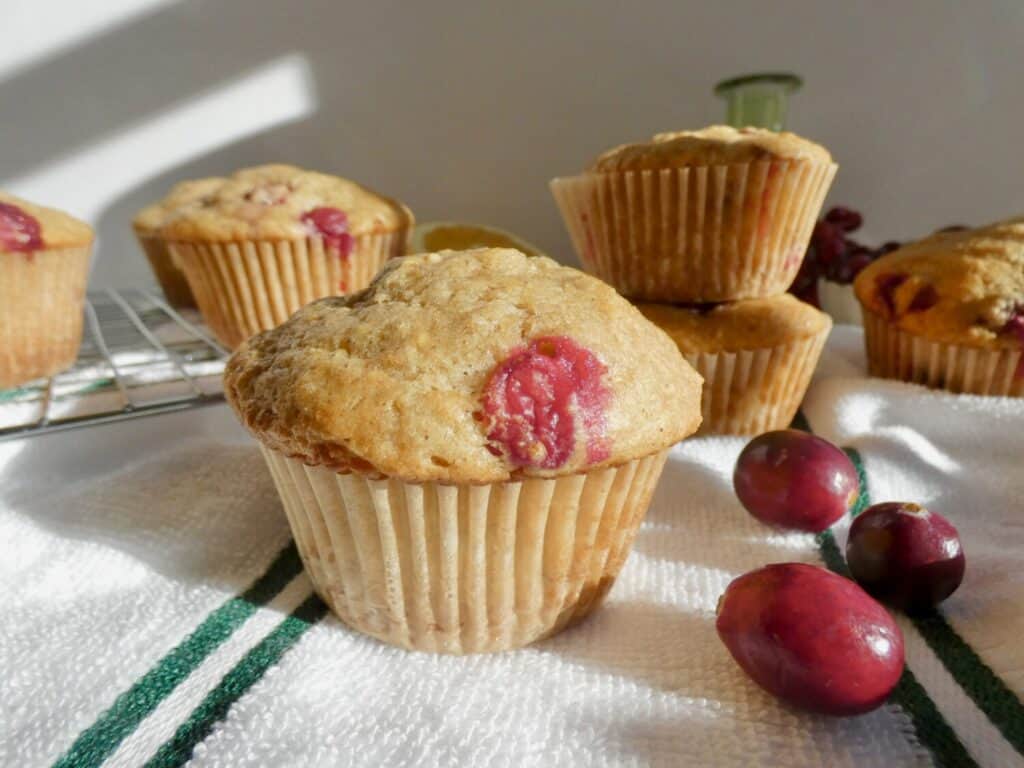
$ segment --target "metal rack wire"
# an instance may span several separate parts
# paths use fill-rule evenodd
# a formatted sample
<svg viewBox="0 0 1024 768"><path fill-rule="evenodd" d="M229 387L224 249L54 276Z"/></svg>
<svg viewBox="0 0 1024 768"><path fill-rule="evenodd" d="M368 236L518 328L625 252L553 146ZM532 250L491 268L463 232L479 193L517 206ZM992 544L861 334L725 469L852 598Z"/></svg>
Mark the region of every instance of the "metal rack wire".
<svg viewBox="0 0 1024 768"><path fill-rule="evenodd" d="M208 405L222 401L221 375L228 352L213 339L194 312L179 313L155 293L145 289L108 290L88 293L85 308L83 340L75 366L55 376L9 390L0 390L0 440Z"/></svg>

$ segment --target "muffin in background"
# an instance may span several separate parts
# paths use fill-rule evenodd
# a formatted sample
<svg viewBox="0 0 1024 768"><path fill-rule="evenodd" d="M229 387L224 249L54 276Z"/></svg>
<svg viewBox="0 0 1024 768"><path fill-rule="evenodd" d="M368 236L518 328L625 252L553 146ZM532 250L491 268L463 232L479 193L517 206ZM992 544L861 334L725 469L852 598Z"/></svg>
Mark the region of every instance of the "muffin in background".
<svg viewBox="0 0 1024 768"><path fill-rule="evenodd" d="M199 204L180 209L161 226L159 232L186 278L204 319L224 345L232 349L254 333L277 326L303 305L322 297L350 293L364 288L388 259L404 253L414 220L406 206L346 179L284 165L267 165L241 170L230 177Z"/></svg>
<svg viewBox="0 0 1024 768"><path fill-rule="evenodd" d="M228 360L224 392L240 419L261 444L309 574L319 594L348 626L392 644L412 649L452 653L500 651L525 645L581 619L598 605L616 578L645 512L671 445L695 431L700 422L700 378L670 341L610 287L578 271L511 249L477 249L410 256L391 261L363 293L310 303L280 327L251 338Z"/></svg>
<svg viewBox="0 0 1024 768"><path fill-rule="evenodd" d="M10 388L36 379L53 375L71 366L76 359L82 336L83 308L94 233L89 225L61 211L36 205L0 191L0 389Z"/></svg>
<svg viewBox="0 0 1024 768"><path fill-rule="evenodd" d="M174 307L195 307L196 303L183 271L174 263L160 230L166 222L189 207L201 207L212 199L212 193L226 181L222 178L214 177L177 183L162 200L141 210L132 221L133 229L167 300Z"/></svg>
<svg viewBox="0 0 1024 768"><path fill-rule="evenodd" d="M940 232L891 252L871 264L859 274L853 286L863 314L867 358L870 374L965 393L1024 397L1024 219L1017 218L981 227Z"/></svg>
<svg viewBox="0 0 1024 768"><path fill-rule="evenodd" d="M602 154L583 175L552 180L551 188L584 268L614 286L620 293L635 300L675 303L719 302L772 295L785 291L797 275L817 216L837 168L826 148L791 133L778 133L762 129L715 126L700 130L658 134L647 142L619 146Z"/></svg>
<svg viewBox="0 0 1024 768"><path fill-rule="evenodd" d="M640 311L673 339L686 359L704 379L701 434L725 434L748 435L787 427L792 421L806 391L832 325L828 315L788 294L723 304L688 307L659 304L638 304Z"/></svg>

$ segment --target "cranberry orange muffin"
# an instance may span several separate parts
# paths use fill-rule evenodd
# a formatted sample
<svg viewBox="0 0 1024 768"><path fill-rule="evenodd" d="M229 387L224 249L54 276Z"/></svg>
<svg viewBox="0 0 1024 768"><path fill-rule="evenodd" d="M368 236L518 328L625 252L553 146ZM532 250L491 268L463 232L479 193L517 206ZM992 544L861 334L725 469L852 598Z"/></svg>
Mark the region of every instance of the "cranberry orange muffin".
<svg viewBox="0 0 1024 768"><path fill-rule="evenodd" d="M854 287L863 312L868 367L872 374L965 393L1024 396L1024 219L1015 219L978 228L941 232L892 252L871 264L857 277Z"/></svg>
<svg viewBox="0 0 1024 768"><path fill-rule="evenodd" d="M267 165L238 171L198 204L179 209L158 230L186 277L202 314L222 343L233 348L253 333L275 327L302 306L318 298L357 291L365 287L387 259L404 253L413 222L412 214L404 205L348 180L287 165Z"/></svg>
<svg viewBox="0 0 1024 768"><path fill-rule="evenodd" d="M278 328L248 339L227 363L224 386L229 403L261 444L312 581L323 598L347 625L387 642L412 649L457 653L495 651L521 646L555 632L590 612L609 590L624 561L671 446L700 426L700 379L669 339L608 286L578 271L508 248L412 255L389 262L365 292L311 303Z"/></svg>
<svg viewBox="0 0 1024 768"><path fill-rule="evenodd" d="M778 133L762 129L715 126L701 130L657 134L648 142L618 146L600 155L584 174L551 181L552 190L584 267L635 300L666 302L718 302L771 295L785 291L798 272L815 221L837 168L826 148L791 133Z"/></svg>
<svg viewBox="0 0 1024 768"><path fill-rule="evenodd" d="M168 248L160 232L164 224L182 211L192 207L201 207L212 201L212 193L226 181L222 178L214 177L177 183L162 200L140 211L132 221L134 231L168 302L178 307L196 307L195 300L182 270L173 262Z"/></svg>
<svg viewBox="0 0 1024 768"><path fill-rule="evenodd" d="M638 308L651 321L668 333L687 360L704 378L701 434L755 434L787 427L791 422L803 398L832 324L828 315L788 294L716 305L680 306L639 303Z"/></svg>
<svg viewBox="0 0 1024 768"><path fill-rule="evenodd" d="M61 211L36 205L0 191L0 390L57 373L73 364L77 356L82 334L83 307L94 233L89 225Z"/></svg>

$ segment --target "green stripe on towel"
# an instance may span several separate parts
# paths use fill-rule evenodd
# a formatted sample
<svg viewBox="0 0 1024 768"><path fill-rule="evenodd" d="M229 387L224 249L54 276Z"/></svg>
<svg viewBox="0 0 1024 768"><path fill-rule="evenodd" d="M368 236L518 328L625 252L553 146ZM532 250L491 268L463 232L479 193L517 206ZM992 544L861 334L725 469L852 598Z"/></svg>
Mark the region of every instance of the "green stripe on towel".
<svg viewBox="0 0 1024 768"><path fill-rule="evenodd" d="M152 759L146 763L147 768L169 768L182 765L189 760L195 747L208 736L215 724L225 716L232 704L248 691L301 637L328 609L315 593L300 605L257 645L250 650L193 711L169 741L165 742Z"/></svg>
<svg viewBox="0 0 1024 768"><path fill-rule="evenodd" d="M265 572L242 594L229 600L215 610L183 641L166 655L128 690L121 694L93 725L81 733L69 750L55 764L55 768L87 768L101 765L150 713L218 647L261 606L273 599L303 568L293 541L280 552Z"/></svg>
<svg viewBox="0 0 1024 768"><path fill-rule="evenodd" d="M1024 756L1024 706L1016 695L959 635L937 609L926 614L908 617L943 665L964 691L1017 751ZM854 448L846 448L846 452L852 460L860 478L861 497L865 502L862 506L859 500L853 512L854 516L867 507L868 490L862 457Z"/></svg>

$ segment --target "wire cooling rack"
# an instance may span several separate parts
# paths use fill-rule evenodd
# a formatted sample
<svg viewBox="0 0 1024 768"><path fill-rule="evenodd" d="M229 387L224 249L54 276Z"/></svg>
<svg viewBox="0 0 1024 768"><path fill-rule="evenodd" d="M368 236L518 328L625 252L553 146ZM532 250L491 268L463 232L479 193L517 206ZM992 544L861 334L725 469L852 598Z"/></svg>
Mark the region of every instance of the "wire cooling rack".
<svg viewBox="0 0 1024 768"><path fill-rule="evenodd" d="M206 405L223 401L221 375L228 352L215 341L193 311L177 312L155 293L145 289L110 290L89 293L85 305L83 340L75 366L64 372L11 390L0 390L0 440Z"/></svg>

